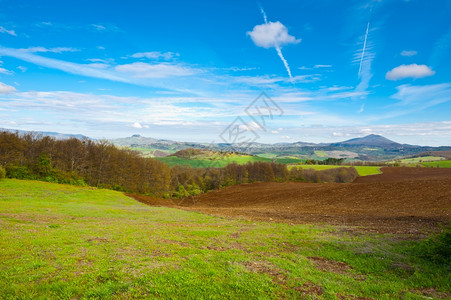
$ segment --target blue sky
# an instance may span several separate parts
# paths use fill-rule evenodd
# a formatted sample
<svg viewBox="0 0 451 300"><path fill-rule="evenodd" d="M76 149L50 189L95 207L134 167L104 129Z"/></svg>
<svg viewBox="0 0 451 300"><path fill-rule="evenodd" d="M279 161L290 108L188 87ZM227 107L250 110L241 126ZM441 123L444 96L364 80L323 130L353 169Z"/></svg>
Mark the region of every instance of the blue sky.
<svg viewBox="0 0 451 300"><path fill-rule="evenodd" d="M451 0L427 1L409 0L349 1L324 0L246 1L5 1L0 1L0 128L85 134L95 138L125 137L132 134L185 141L220 142L220 133L239 116L243 122L242 128L257 133L259 142L323 142L338 141L370 134L381 134L398 142L425 145L451 145ZM262 128L246 112L246 108L264 91L284 113L267 118Z"/></svg>

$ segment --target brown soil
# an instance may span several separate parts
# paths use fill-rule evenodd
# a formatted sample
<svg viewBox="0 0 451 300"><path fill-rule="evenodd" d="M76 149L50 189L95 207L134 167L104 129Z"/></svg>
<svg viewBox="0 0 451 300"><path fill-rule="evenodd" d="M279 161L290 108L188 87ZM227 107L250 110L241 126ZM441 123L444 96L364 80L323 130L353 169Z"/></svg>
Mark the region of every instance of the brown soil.
<svg viewBox="0 0 451 300"><path fill-rule="evenodd" d="M174 207L206 213L218 216L256 220L295 223L320 223L338 225L363 227L367 231L404 234L420 236L426 232L438 229L438 224L449 222L451 215L451 169L425 168L396 168L382 168L383 174L357 178L353 183L342 184L336 183L306 183L300 182L243 184L209 192L196 197L172 201L136 195L128 195L142 202L151 205Z"/></svg>

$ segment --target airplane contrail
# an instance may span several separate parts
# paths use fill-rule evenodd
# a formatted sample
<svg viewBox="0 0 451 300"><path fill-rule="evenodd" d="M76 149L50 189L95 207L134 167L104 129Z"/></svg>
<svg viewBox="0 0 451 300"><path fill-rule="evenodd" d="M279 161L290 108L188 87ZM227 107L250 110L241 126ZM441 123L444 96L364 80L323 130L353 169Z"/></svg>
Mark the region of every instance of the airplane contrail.
<svg viewBox="0 0 451 300"><path fill-rule="evenodd" d="M369 31L370 22L368 22L365 35L364 42L364 43L361 56L359 70L358 75L360 78L361 73L362 65L365 52L367 40L368 35Z"/></svg>
<svg viewBox="0 0 451 300"><path fill-rule="evenodd" d="M268 23L266 14L262 6L260 5L262 4L258 4L260 8L260 10L263 16L265 24L266 24Z"/></svg>
<svg viewBox="0 0 451 300"><path fill-rule="evenodd" d="M293 78L291 72L288 62L287 62L282 53L281 49L279 45L276 45L275 48L277 52L278 55L282 61L285 67L291 81L292 81ZM261 4L259 4L260 10L264 20L265 24L268 24L267 16Z"/></svg>
<svg viewBox="0 0 451 300"><path fill-rule="evenodd" d="M284 65L287 71L290 78L291 80L292 78L292 76L291 71L289 67L288 63L284 57L279 46L276 46L276 50Z"/></svg>

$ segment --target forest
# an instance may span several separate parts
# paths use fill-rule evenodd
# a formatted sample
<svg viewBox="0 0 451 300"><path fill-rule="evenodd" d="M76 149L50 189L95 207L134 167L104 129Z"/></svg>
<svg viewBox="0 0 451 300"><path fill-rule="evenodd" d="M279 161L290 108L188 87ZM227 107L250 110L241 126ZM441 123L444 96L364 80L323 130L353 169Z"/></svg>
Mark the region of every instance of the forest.
<svg viewBox="0 0 451 300"><path fill-rule="evenodd" d="M320 171L294 168L289 171L286 165L268 162L256 162L240 165L233 163L221 168L215 168L214 165L204 168L194 168L182 166L170 166L155 159L144 157L138 152L127 149L121 149L104 140L100 141L73 138L62 140L30 133L22 134L4 131L0 133L0 177L40 180L50 182L90 186L171 198L176 198L199 194L211 190L238 184L261 182L278 182L295 181L318 182L352 182L358 175L355 168L339 168Z"/></svg>

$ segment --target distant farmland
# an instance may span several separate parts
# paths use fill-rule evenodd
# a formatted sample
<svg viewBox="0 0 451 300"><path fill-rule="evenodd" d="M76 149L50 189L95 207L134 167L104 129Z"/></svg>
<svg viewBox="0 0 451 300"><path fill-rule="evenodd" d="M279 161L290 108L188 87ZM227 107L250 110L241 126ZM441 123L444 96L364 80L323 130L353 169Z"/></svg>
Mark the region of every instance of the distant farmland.
<svg viewBox="0 0 451 300"><path fill-rule="evenodd" d="M162 162L169 164L171 166L180 165L185 166L189 166L194 168L217 167L224 167L231 163L244 164L251 162L272 162L271 159L255 156L246 155L244 156L236 156L219 158L215 159L203 158L183 158L175 156L171 156L156 158Z"/></svg>
<svg viewBox="0 0 451 300"><path fill-rule="evenodd" d="M354 167L357 171L359 175L359 176L363 176L379 174L381 173L380 168L379 166L354 166ZM294 168L312 169L317 170L323 170L342 167L349 167L351 166L339 165L292 165L288 167L289 169Z"/></svg>

